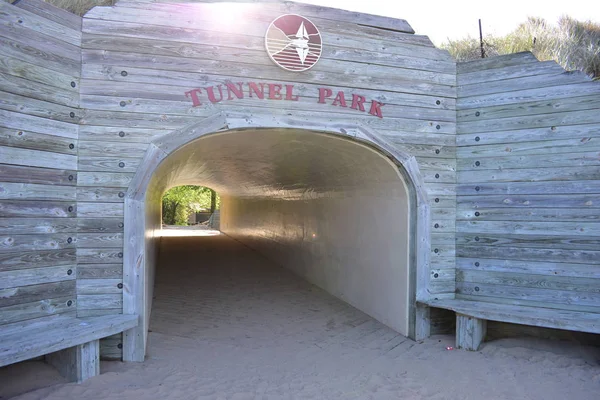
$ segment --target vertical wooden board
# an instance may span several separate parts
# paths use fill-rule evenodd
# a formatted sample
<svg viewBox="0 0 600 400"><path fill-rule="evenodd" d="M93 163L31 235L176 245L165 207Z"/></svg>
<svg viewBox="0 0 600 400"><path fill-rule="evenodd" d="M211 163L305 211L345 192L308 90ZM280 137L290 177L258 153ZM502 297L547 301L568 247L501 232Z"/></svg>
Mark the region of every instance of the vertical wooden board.
<svg viewBox="0 0 600 400"><path fill-rule="evenodd" d="M486 332L487 321L458 313L456 315L456 348L473 351L477 351L485 338Z"/></svg>

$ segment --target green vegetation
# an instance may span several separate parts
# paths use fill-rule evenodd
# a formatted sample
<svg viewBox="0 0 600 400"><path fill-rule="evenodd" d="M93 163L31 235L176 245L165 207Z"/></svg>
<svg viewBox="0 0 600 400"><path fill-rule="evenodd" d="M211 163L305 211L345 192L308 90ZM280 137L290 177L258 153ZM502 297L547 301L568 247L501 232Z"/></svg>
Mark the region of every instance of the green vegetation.
<svg viewBox="0 0 600 400"><path fill-rule="evenodd" d="M192 212L208 211L212 212L220 206L220 198L214 191L208 188L199 186L184 185L171 188L163 195L162 204L162 209L163 223L170 225L187 225L188 219Z"/></svg>
<svg viewBox="0 0 600 400"><path fill-rule="evenodd" d="M484 47L487 57L492 56L527 51L531 51L539 60L554 60L568 71L577 70L582 71L595 79L600 78L600 25L592 22L581 22L569 17L561 17L556 25L549 24L545 20L537 18L530 18L514 31L503 37L488 36L484 38ZM458 61L464 61L476 59L481 57L480 43L478 38L467 38L448 42L441 46L449 51Z"/></svg>

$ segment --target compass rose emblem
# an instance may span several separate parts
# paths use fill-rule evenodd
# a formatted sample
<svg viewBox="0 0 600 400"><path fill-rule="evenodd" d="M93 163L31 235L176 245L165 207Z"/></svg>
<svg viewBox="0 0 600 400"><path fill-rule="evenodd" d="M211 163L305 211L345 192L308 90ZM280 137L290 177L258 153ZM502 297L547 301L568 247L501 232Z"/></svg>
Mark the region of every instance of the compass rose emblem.
<svg viewBox="0 0 600 400"><path fill-rule="evenodd" d="M266 48L270 57L277 65L286 70L299 72L307 70L316 64L321 55L322 49L322 41L320 33L314 24L308 19L298 15L292 14L288 14L279 17L272 22L269 27L266 34L265 41Z"/></svg>

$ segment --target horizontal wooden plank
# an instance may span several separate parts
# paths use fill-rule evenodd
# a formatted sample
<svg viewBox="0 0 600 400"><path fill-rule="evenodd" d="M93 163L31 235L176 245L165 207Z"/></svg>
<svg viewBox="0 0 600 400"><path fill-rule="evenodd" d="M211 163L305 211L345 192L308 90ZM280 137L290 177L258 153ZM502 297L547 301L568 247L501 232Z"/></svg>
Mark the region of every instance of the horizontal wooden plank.
<svg viewBox="0 0 600 400"><path fill-rule="evenodd" d="M456 282L479 283L490 285L515 286L527 288L548 289L566 291L579 292L600 293L600 276L595 279L567 276L562 276L516 273L510 273L494 271L467 270L458 270L456 273Z"/></svg>
<svg viewBox="0 0 600 400"><path fill-rule="evenodd" d="M0 72L0 84L3 91L22 96L29 97L33 99L70 107L75 108L79 106L79 95L77 92L64 90L38 82L25 79L4 73Z"/></svg>
<svg viewBox="0 0 600 400"><path fill-rule="evenodd" d="M72 314L76 312L77 305L75 296L51 299L47 299L35 302L4 307L0 308L0 326L11 323L39 318L57 314Z"/></svg>
<svg viewBox="0 0 600 400"><path fill-rule="evenodd" d="M79 16L50 4L42 0L26 0L28 1L15 3L14 5L20 8L28 11L39 16L44 19L50 20L75 31L81 31L81 26L82 18Z"/></svg>
<svg viewBox="0 0 600 400"><path fill-rule="evenodd" d="M16 183L39 184L49 184L65 186L75 186L77 182L77 176L76 171L72 170L49 169L45 168L0 164L0 175L5 183Z"/></svg>
<svg viewBox="0 0 600 400"><path fill-rule="evenodd" d="M45 250L50 250L68 248L74 248L78 239L75 234L71 233L39 234L11 235L7 235L3 232L0 232L0 251L22 251Z"/></svg>
<svg viewBox="0 0 600 400"><path fill-rule="evenodd" d="M23 8L14 7L4 2L0 4L0 23L6 27L12 27L19 26L32 32L39 33L60 40L63 47L69 44L75 46L79 46L81 42L81 31L73 29L49 19L35 14Z"/></svg>
<svg viewBox="0 0 600 400"><path fill-rule="evenodd" d="M135 173L143 157L132 158L109 156L98 157L98 156L80 156L78 158L78 167L79 171L114 172L128 172Z"/></svg>
<svg viewBox="0 0 600 400"><path fill-rule="evenodd" d="M70 218L76 217L77 207L75 202L50 201L16 200L0 200L0 217L26 217L33 218L37 217Z"/></svg>
<svg viewBox="0 0 600 400"><path fill-rule="evenodd" d="M27 37L22 37L26 42L19 40L11 40L0 35L0 56L13 58L33 65L38 65L60 73L76 76L79 76L81 71L81 58L74 58L72 54L67 54L59 48L46 49L36 45L34 40L27 40Z"/></svg>
<svg viewBox="0 0 600 400"><path fill-rule="evenodd" d="M554 113L558 111L565 112L569 111L596 110L600 109L600 100L598 99L600 92L600 85L596 85L597 87L596 93L590 96L585 96L579 93L571 98L562 98L553 93L543 100L539 101L519 101L512 104L506 104L488 107L478 107L477 109L463 110L457 112L457 117L460 122L489 120L499 118L548 114Z"/></svg>
<svg viewBox="0 0 600 400"><path fill-rule="evenodd" d="M80 318L96 317L101 316L122 314L122 308L104 308L100 309L77 309L77 317Z"/></svg>
<svg viewBox="0 0 600 400"><path fill-rule="evenodd" d="M512 143L500 144L484 144L473 146L461 146L457 148L457 156L460 158L491 158L498 157L531 156L553 155L558 158L565 154L583 154L599 151L600 147L598 138L593 136L575 137L568 139L545 141L524 141ZM478 160L481 162L486 160Z"/></svg>
<svg viewBox="0 0 600 400"><path fill-rule="evenodd" d="M599 307L591 306L586 306L575 304L553 303L519 299L512 298L492 297L477 295L473 295L457 294L455 298L457 300L464 300L489 303L498 304L505 304L529 307L534 307L543 309L560 310L571 312L597 313Z"/></svg>
<svg viewBox="0 0 600 400"><path fill-rule="evenodd" d="M0 158L3 163L7 164L29 166L33 167L52 168L58 166L67 169L77 169L77 155L57 153L12 147L0 146Z"/></svg>
<svg viewBox="0 0 600 400"><path fill-rule="evenodd" d="M592 212L588 209L568 208L530 208L526 209L514 208L497 208L473 209L467 206L461 204L457 211L457 220L479 220L483 219L489 221L531 221L534 223L537 221L551 221L564 222L568 221L581 222L600 222L600 213Z"/></svg>
<svg viewBox="0 0 600 400"><path fill-rule="evenodd" d="M567 195L560 194L560 195L492 195L458 196L457 203L462 206L475 209L478 208L502 208L506 207L531 208L570 208L572 207L584 209L594 212L593 209L600 207L600 194L583 195L579 194ZM472 193L477 193L475 189Z"/></svg>
<svg viewBox="0 0 600 400"><path fill-rule="evenodd" d="M598 278L598 265L586 264L575 264L567 261L563 263L550 261L529 261L509 260L500 258L498 259L490 259L475 257L471 258L465 257L457 257L456 262L456 268L460 270L473 269L484 271L495 271L499 272L550 275L570 277L593 278Z"/></svg>
<svg viewBox="0 0 600 400"><path fill-rule="evenodd" d="M18 252L0 253L0 271L18 270L23 269L51 266L72 265L76 263L76 253L75 249L68 248L70 249L64 249L44 251L24 252Z"/></svg>
<svg viewBox="0 0 600 400"><path fill-rule="evenodd" d="M93 202L108 203L106 202L123 203L125 195L125 190L121 188L109 188L79 187L77 190L77 200L81 202Z"/></svg>
<svg viewBox="0 0 600 400"><path fill-rule="evenodd" d="M460 107L470 107L479 101L484 100L491 100L490 96L495 95L499 95L499 101L505 101L508 96L513 92L520 92L525 90L534 89L538 90L537 95L547 96L548 92L552 92L554 87L576 84L585 84L591 82L590 78L584 73L580 71L573 71L554 74L550 74L517 78L490 82L483 84L466 85L458 88L457 92L457 96L460 100ZM528 101L543 100L543 97L532 97ZM478 97L472 104L470 99ZM543 91L539 90L541 88L545 89Z"/></svg>
<svg viewBox="0 0 600 400"><path fill-rule="evenodd" d="M94 279L117 279L122 278L123 271L123 267L122 262L118 264L82 264L78 266L77 271L77 279L85 279L89 280Z"/></svg>
<svg viewBox="0 0 600 400"><path fill-rule="evenodd" d="M0 126L11 129L37 132L73 139L77 139L78 135L78 125L70 123L19 113L2 110L0 110Z"/></svg>
<svg viewBox="0 0 600 400"><path fill-rule="evenodd" d="M508 130L550 127L564 125L596 124L600 123L600 113L589 112L587 109L583 111L561 112L555 112L551 114L545 114L539 115L510 117L491 120L460 122L457 123L457 131L462 132L474 133L481 132L504 131Z"/></svg>
<svg viewBox="0 0 600 400"><path fill-rule="evenodd" d="M485 246L480 245L468 246L457 246L456 251L457 257L473 258L478 257L484 258L514 260L541 262L543 261L555 263L593 264L596 265L600 264L600 251L584 250L568 250L549 248L529 248L507 247Z"/></svg>
<svg viewBox="0 0 600 400"><path fill-rule="evenodd" d="M540 61L514 65L510 65L498 68L491 68L481 69L477 71L462 73L457 74L457 85L461 86L475 84L485 84L489 82L528 76L542 75L552 73L563 73L564 69L554 61Z"/></svg>
<svg viewBox="0 0 600 400"><path fill-rule="evenodd" d="M60 153L73 155L77 155L77 141L73 139L33 132L31 131L11 129L0 127L0 146L16 147L26 149L36 150L54 153Z"/></svg>
<svg viewBox="0 0 600 400"><path fill-rule="evenodd" d="M567 153L557 155L553 153L537 155L522 155L490 157L460 157L458 162L460 171L494 170L503 169L509 169L517 175L520 168L528 169L533 167L542 168L558 168L578 166L595 166L600 165L600 160L599 153L591 150L584 152L582 147L579 152ZM600 150L600 145L597 149Z"/></svg>
<svg viewBox="0 0 600 400"><path fill-rule="evenodd" d="M4 234L8 235L29 234L48 234L66 232L75 232L77 228L77 222L75 219L57 218L38 218L19 217L15 218L0 218L0 231Z"/></svg>
<svg viewBox="0 0 600 400"><path fill-rule="evenodd" d="M123 247L123 233L80 233L77 238L78 240L78 247L81 248L91 247L94 248L101 248L105 247L108 248Z"/></svg>
<svg viewBox="0 0 600 400"><path fill-rule="evenodd" d="M544 289L528 287L523 287L507 285L495 285L480 283L463 282L458 281L456 285L457 294L462 294L475 296L480 295L490 297L496 297L511 298L543 302L565 304L573 304L591 307L598 307L598 311L600 311L599 303L600 299L600 294L588 292L577 292L570 290L557 290L544 288Z"/></svg>
<svg viewBox="0 0 600 400"><path fill-rule="evenodd" d="M62 266L53 266L41 268L25 269L9 271L0 271L0 289L15 288L21 286L37 285L45 283L60 282L60 281L73 280L76 278L76 265L66 265Z"/></svg>
<svg viewBox="0 0 600 400"><path fill-rule="evenodd" d="M527 89L521 88L511 91L463 98L459 97L457 101L458 117L472 119L479 118L483 119L502 115L510 110L514 112L520 111L522 115L537 113L541 113L553 106L558 110L569 108L576 109L576 98L597 96L600 90L596 82L571 82L575 79L570 77L568 82L560 84L566 79L562 78L561 82L549 87L535 87ZM593 108L588 103L580 106L584 109ZM475 114L479 110L479 115Z"/></svg>
<svg viewBox="0 0 600 400"><path fill-rule="evenodd" d="M597 313L592 313L537 307L477 302L465 300L437 300L435 301L427 301L427 304L433 307L450 309L458 313L486 320L490 320L545 327L595 333L600 333L600 320Z"/></svg>
<svg viewBox="0 0 600 400"><path fill-rule="evenodd" d="M516 169L472 170L463 171L459 170L457 173L457 178L459 182L513 182L524 181L528 182L545 181L593 180L600 176L600 166L591 166L572 167L550 168L522 168Z"/></svg>
<svg viewBox="0 0 600 400"><path fill-rule="evenodd" d="M77 296L78 310L99 309L115 309L122 308L122 294L121 293L117 294L84 294L86 295L78 294Z"/></svg>
<svg viewBox="0 0 600 400"><path fill-rule="evenodd" d="M463 74L485 70L499 68L503 68L509 66L518 66L530 63L540 63L531 52L520 52L511 54L490 57L479 59L463 62L459 62L457 65L457 71L459 74Z"/></svg>
<svg viewBox="0 0 600 400"><path fill-rule="evenodd" d="M559 221L490 221L479 219L480 220L461 221L457 221L456 226L458 231L462 233L478 233L489 234L496 233L529 234L534 234L552 236L558 236L591 237L600 236L600 224L596 221L569 221L565 222Z"/></svg>
<svg viewBox="0 0 600 400"><path fill-rule="evenodd" d="M58 186L37 184L21 183L14 183L0 182L0 200L14 200L18 199L23 200L45 200L68 201L76 200L76 191L74 187L68 186Z"/></svg>
<svg viewBox="0 0 600 400"><path fill-rule="evenodd" d="M575 199L582 199L581 194L596 194L600 193L600 182L597 180L583 180L579 181L566 181L526 182L466 183L459 181L457 186L457 190L464 202L469 202L473 200L472 196L511 195L519 196L526 195L554 195L571 194L575 195ZM546 196L545 198L540 196L533 198L537 201L543 201L543 207L553 207L551 202L553 197ZM498 202L489 204L496 204L493 208L497 206L503 207L507 206L518 206L509 197L505 203L503 198ZM594 200L593 196L580 203L576 201L574 204L582 205L588 207L593 205ZM558 207L563 207L561 204L569 198L564 197L555 197ZM517 201L523 201L522 206L527 207L529 204L526 199ZM488 200L498 200L498 197L487 197ZM490 206L480 205L482 207L488 207Z"/></svg>
<svg viewBox="0 0 600 400"><path fill-rule="evenodd" d="M96 279L77 279L77 295L87 295L110 294L122 294L122 279L111 279L100 278Z"/></svg>
<svg viewBox="0 0 600 400"><path fill-rule="evenodd" d="M21 304L25 304L40 301L46 299L73 296L75 296L75 280L71 279L61 281L23 286L8 288L4 289L0 289L0 308Z"/></svg>
<svg viewBox="0 0 600 400"><path fill-rule="evenodd" d="M513 145L524 142L529 142L573 140L578 140L584 143L594 139L600 137L595 124L581 125L555 126L551 127L504 131L475 133L460 132L456 137L456 144L459 146L484 146L503 143Z"/></svg>
<svg viewBox="0 0 600 400"><path fill-rule="evenodd" d="M87 172L83 171L78 173L78 185L83 186L127 188L134 174L132 173L119 173L97 172Z"/></svg>
<svg viewBox="0 0 600 400"><path fill-rule="evenodd" d="M466 245L475 245L505 247L540 248L548 248L568 250L595 250L600 248L600 238L591 236L572 236L536 234L537 235L528 234L498 233L462 233L459 227L456 239L457 246Z"/></svg>
<svg viewBox="0 0 600 400"><path fill-rule="evenodd" d="M139 158L143 157L148 147L148 145L144 143L128 143L125 141L95 141L79 140L79 156L84 157L94 157L102 156L106 157L110 156L128 158Z"/></svg>
<svg viewBox="0 0 600 400"><path fill-rule="evenodd" d="M126 143L128 144L133 143L149 143L155 138L162 136L171 132L171 130L159 129L151 129L131 128L127 129L122 127L100 126L83 125L80 127L79 138L80 140L91 141L106 141Z"/></svg>
<svg viewBox="0 0 600 400"><path fill-rule="evenodd" d="M124 208L123 203L82 203L78 203L78 210L77 215L81 218L92 218L101 215L107 218L122 218L124 213Z"/></svg>
<svg viewBox="0 0 600 400"><path fill-rule="evenodd" d="M39 84L38 88L42 90L46 87L56 89L58 93L57 100L64 97L67 101L78 97L79 73L75 74L68 74L50 69L42 62L38 65L12 57L7 56L0 58L0 71L3 75L7 75L20 78L29 82L35 82ZM3 91L9 91L16 94L23 94L23 88L14 90L12 82L21 82L18 80L15 81L3 76ZM51 103L58 103L67 104L60 101L51 101ZM39 95L32 97L40 98ZM71 85L74 81L75 86ZM36 95L35 90L32 94ZM7 85L5 89L4 85ZM11 90L6 89L11 88Z"/></svg>
<svg viewBox="0 0 600 400"><path fill-rule="evenodd" d="M123 256L123 250L121 246L117 248L77 248L77 260L78 264L98 264L105 263L110 264L121 263Z"/></svg>
<svg viewBox="0 0 600 400"><path fill-rule="evenodd" d="M77 218L77 229L78 233L92 233L115 232L123 232L123 226L124 226L122 218L115 218L97 217L95 218Z"/></svg>

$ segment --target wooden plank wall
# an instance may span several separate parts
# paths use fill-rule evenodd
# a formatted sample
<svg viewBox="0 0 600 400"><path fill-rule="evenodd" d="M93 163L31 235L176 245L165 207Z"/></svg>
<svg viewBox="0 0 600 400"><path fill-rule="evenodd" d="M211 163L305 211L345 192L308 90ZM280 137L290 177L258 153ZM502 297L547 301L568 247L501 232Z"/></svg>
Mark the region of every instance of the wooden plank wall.
<svg viewBox="0 0 600 400"><path fill-rule="evenodd" d="M324 8L289 4L238 4L224 8L217 4L166 4L126 1L111 7L95 7L83 20L81 104L85 114L81 117L78 169L78 214L86 232L80 232L78 254L79 269L106 279L106 285L101 297L79 298L79 313L91 314L111 312L121 307L119 293L110 291L121 277L123 194L151 140L199 120L220 110L249 118L265 115L290 115L308 120L357 121L371 127L402 149L416 156L425 180L433 211L432 232L431 294L440 297L453 297L455 288L454 257L456 159L455 154L455 132L456 64L447 52L435 48L428 38L394 30L406 29L404 24L381 17L360 16ZM321 60L309 71L298 73L284 71L271 62L264 48L264 35L270 22L278 16L290 12L297 12L311 19L321 30L326 45ZM190 89L226 83L251 81L293 84L301 100L290 105L276 100L245 99L193 107L184 93ZM381 119L346 108L317 104L317 93L320 86L359 94L384 102L385 118ZM390 29L373 28L379 23Z"/></svg>
<svg viewBox="0 0 600 400"><path fill-rule="evenodd" d="M600 85L579 72L566 72L553 62L539 62L529 52L458 64L457 136L458 180L457 193L457 298L581 311L600 312Z"/></svg>
<svg viewBox="0 0 600 400"><path fill-rule="evenodd" d="M0 290L0 325L59 315L75 315L77 307L76 288L77 264L76 254L77 234L77 157L79 109L81 18L49 6L40 0L21 1L17 6L0 1Z"/></svg>

